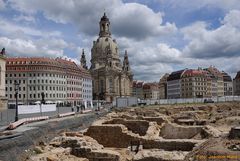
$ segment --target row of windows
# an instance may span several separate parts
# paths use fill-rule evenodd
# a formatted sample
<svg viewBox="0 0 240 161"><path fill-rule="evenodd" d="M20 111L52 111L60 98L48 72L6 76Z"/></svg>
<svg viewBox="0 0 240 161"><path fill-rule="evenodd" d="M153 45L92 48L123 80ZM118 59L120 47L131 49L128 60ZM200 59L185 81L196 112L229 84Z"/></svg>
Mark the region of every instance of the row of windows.
<svg viewBox="0 0 240 161"><path fill-rule="evenodd" d="M83 89L83 92L87 93L91 93L93 91L91 90L87 90Z"/></svg>
<svg viewBox="0 0 240 161"><path fill-rule="evenodd" d="M83 95L83 98L92 98L92 96L90 95Z"/></svg>
<svg viewBox="0 0 240 161"><path fill-rule="evenodd" d="M58 98L65 98L66 95L64 94L59 93L55 94L51 94L50 92L50 94L46 93L45 96L45 98L55 98L55 96ZM31 99L32 98L36 98L41 99L42 98L40 93L36 94L29 94L29 98ZM24 100L26 98L26 94L18 94L18 98L21 99L23 98ZM14 96L13 94L9 94L9 98L11 99L15 97ZM6 94L6 97L8 97L8 94Z"/></svg>
<svg viewBox="0 0 240 161"><path fill-rule="evenodd" d="M185 86L192 85L192 83L182 83L182 86ZM195 85L204 85L205 87L206 83L204 83L200 82L202 83L197 82L199 83L195 83Z"/></svg>
<svg viewBox="0 0 240 161"><path fill-rule="evenodd" d="M51 77L62 78L70 78L78 80L83 80L88 82L92 81L90 80L92 79L82 78L78 76L73 76L69 75L71 76L67 75L68 76L58 74L46 73L29 73L28 77L37 77L35 76L41 77L39 76L45 77L43 76L47 77ZM16 76L21 77L25 77L28 75L24 73L15 74L17 73L13 74L10 74L12 73L8 74L6 72L6 78L9 77L18 77Z"/></svg>
<svg viewBox="0 0 240 161"><path fill-rule="evenodd" d="M55 91L53 90L62 91L66 91L66 87L56 86L57 87L53 86L29 86L29 91L42 90L51 90ZM83 89L81 88L67 87L67 90L70 91L80 91ZM20 91L26 91L26 88L25 87L21 87L20 85L19 90ZM9 88L9 91L13 91L13 87L6 87L6 91L8 91Z"/></svg>
<svg viewBox="0 0 240 161"><path fill-rule="evenodd" d="M78 93L75 94L71 93L67 93L67 97L69 97L73 98L74 96L77 97L82 97L82 94L78 94Z"/></svg>
<svg viewBox="0 0 240 161"><path fill-rule="evenodd" d="M90 84L83 84L83 87L92 87L92 85Z"/></svg>
<svg viewBox="0 0 240 161"><path fill-rule="evenodd" d="M53 93L54 94L50 93L51 94L45 93L45 98L55 98L55 96L58 98L65 98L66 96L71 98L76 97L82 97L82 94L76 94L70 93L66 94L58 93L57 94ZM40 93L36 93L38 94L29 94L29 99L34 98L36 98L41 99L42 97ZM18 98L21 99L23 98L24 99L26 98L26 94L18 94ZM14 98L14 94L9 94L9 97L10 99ZM8 97L8 94L6 94L6 97Z"/></svg>
<svg viewBox="0 0 240 161"><path fill-rule="evenodd" d="M40 80L39 79L37 80L29 80L29 84L43 83L56 84L54 83L59 84L66 84L66 82L58 80L54 81L56 80L42 80L44 79ZM82 85L82 83L80 82L71 81L67 81L67 84L76 85ZM7 85L9 81L9 84L13 84L15 82L11 80L6 80L5 82ZM26 82L26 80L18 80L18 83L22 84L21 83L25 84ZM89 85L88 87L90 87Z"/></svg>
<svg viewBox="0 0 240 161"><path fill-rule="evenodd" d="M204 78L184 78L180 81L184 82L187 81L206 81L206 79Z"/></svg>
<svg viewBox="0 0 240 161"><path fill-rule="evenodd" d="M184 89L183 87L182 91L187 90L185 91L192 90L207 90L207 88L205 87L196 87L194 88L188 88Z"/></svg>
<svg viewBox="0 0 240 161"><path fill-rule="evenodd" d="M57 63L53 62L55 61L8 61L7 64L27 64L27 63L28 62L28 64L54 64L57 65Z"/></svg>
<svg viewBox="0 0 240 161"><path fill-rule="evenodd" d="M63 81L55 80L57 81L53 80L47 80L46 78L45 82L43 79L41 80L37 79L39 80L29 80L29 84L33 84L31 83L36 84L36 82L39 83L44 83L44 82L46 83L55 84L56 81L56 84L65 84L65 82ZM9 84L13 84L15 82L11 80L6 80L5 82L7 85L9 81ZM18 80L18 83L23 84L27 83L26 82L26 80Z"/></svg>

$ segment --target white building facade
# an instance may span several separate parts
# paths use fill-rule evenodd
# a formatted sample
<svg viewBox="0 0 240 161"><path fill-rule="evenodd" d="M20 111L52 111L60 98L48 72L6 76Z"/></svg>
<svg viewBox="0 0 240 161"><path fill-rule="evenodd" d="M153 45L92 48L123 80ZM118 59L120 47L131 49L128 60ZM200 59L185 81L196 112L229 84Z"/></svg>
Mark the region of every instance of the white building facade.
<svg viewBox="0 0 240 161"><path fill-rule="evenodd" d="M83 86L85 79L91 80L90 74L84 69L80 66L69 60L62 59L58 58L54 59L46 58L7 58L6 81L6 97L8 98L8 102L14 104L15 100L14 93L15 95L15 89L14 82L16 81L20 84L19 87L18 97L19 99L19 104L33 104L42 100L42 95L44 95L45 102L50 102L57 103L64 106L74 106L79 105L84 103L83 94L85 97L85 90ZM91 98L90 94L89 92L87 98Z"/></svg>

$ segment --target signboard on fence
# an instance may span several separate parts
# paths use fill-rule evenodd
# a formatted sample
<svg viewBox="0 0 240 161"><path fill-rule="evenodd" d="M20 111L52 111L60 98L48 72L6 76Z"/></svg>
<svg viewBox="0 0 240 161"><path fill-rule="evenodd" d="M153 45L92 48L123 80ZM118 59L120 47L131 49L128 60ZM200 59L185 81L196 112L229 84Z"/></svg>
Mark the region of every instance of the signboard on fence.
<svg viewBox="0 0 240 161"><path fill-rule="evenodd" d="M44 104L40 105L18 105L18 114L29 114L34 113L47 112L56 111L56 104Z"/></svg>

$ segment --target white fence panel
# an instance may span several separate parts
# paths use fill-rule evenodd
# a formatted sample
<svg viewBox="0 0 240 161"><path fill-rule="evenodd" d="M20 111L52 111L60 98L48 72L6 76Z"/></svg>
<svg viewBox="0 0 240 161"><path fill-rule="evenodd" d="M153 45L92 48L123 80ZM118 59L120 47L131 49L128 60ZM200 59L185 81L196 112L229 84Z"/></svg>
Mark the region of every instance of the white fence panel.
<svg viewBox="0 0 240 161"><path fill-rule="evenodd" d="M42 104L41 107L41 112L49 112L56 111L56 104Z"/></svg>
<svg viewBox="0 0 240 161"><path fill-rule="evenodd" d="M25 114L36 113L40 113L40 106L38 105L18 105L18 114Z"/></svg>

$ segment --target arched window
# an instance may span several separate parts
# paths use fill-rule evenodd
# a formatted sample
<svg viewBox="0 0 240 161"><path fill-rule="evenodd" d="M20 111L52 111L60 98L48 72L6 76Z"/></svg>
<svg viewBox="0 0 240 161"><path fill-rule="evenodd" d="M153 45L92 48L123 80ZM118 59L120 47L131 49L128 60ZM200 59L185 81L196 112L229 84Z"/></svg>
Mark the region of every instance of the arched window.
<svg viewBox="0 0 240 161"><path fill-rule="evenodd" d="M102 30L105 31L105 26L106 25L102 24Z"/></svg>

